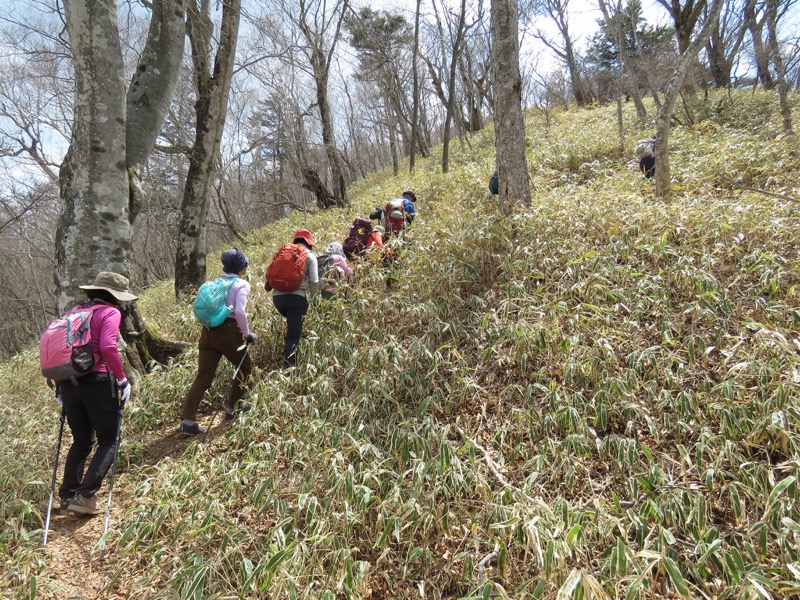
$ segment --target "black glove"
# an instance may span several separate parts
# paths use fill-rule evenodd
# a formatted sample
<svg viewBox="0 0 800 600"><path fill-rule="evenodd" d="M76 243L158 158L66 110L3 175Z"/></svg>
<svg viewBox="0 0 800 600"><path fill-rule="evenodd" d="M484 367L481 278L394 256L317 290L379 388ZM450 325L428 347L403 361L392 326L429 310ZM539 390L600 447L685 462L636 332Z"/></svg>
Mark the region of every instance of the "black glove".
<svg viewBox="0 0 800 600"><path fill-rule="evenodd" d="M245 336L245 341L249 344L253 344L257 341L258 337L256 334L251 332Z"/></svg>

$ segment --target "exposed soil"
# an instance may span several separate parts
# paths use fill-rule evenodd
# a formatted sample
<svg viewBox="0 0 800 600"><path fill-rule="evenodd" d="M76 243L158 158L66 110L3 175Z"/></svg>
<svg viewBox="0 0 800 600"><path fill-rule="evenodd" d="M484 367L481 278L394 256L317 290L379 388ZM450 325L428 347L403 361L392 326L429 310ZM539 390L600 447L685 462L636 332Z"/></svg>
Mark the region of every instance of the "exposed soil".
<svg viewBox="0 0 800 600"><path fill-rule="evenodd" d="M120 529L119 517L134 506L131 501L132 491L127 488L126 474L124 470L118 469L114 480L111 507L108 513L108 530L117 533L105 549L101 545L107 508L110 473L98 495L98 507L102 506L103 512L96 516L79 515L59 508L57 493L54 501L46 549L47 572L52 581L53 593L40 590L40 597L62 600L83 599L114 600L130 598L130 577L120 572L113 546L113 539L118 537ZM146 435L143 441L144 445L143 455L138 464L153 465L168 457L178 458L195 438L188 438L178 434L176 424L172 423ZM218 416L209 435L209 440L220 434L230 425ZM58 482L63 474L63 464L71 439L66 430L58 474ZM204 427L212 420L210 415L204 419Z"/></svg>

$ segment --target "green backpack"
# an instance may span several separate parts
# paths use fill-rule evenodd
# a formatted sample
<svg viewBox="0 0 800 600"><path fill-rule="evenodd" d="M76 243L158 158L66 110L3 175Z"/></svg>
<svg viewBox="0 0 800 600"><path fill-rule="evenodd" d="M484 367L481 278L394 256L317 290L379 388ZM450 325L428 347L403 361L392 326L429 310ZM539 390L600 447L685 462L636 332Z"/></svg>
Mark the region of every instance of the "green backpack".
<svg viewBox="0 0 800 600"><path fill-rule="evenodd" d="M220 326L231 313L231 308L225 304L229 292L238 277L218 277L203 284L198 291L193 308L194 314L199 323L206 328L212 328Z"/></svg>

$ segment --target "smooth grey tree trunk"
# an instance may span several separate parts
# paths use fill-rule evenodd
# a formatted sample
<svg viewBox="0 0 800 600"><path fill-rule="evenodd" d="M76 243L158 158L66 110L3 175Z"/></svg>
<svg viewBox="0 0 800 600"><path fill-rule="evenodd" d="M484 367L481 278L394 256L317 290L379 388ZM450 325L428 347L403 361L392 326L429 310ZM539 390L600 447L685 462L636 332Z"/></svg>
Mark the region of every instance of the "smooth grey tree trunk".
<svg viewBox="0 0 800 600"><path fill-rule="evenodd" d="M131 229L128 204L128 178L126 170L126 86L117 20L117 5L115 0L66 0L64 5L75 74L74 117L70 145L59 173L61 205L56 234L56 263L55 280L59 313L86 296L77 286L91 282L99 271L114 271L126 276L130 274Z"/></svg>
<svg viewBox="0 0 800 600"><path fill-rule="evenodd" d="M130 85L126 88L117 19L117 3L113 0L65 0L65 13L75 73L75 107L70 145L59 172L61 204L56 234L56 302L60 313L86 296L77 286L91 282L99 271L114 271L130 277L132 224L141 201L140 174L162 125L176 86L183 52L184 0L156 0L152 5L153 14L147 42ZM182 346L153 336L148 330L134 303L124 308L123 336L129 344L127 354L130 365L139 370L152 360L164 362L179 351Z"/></svg>
<svg viewBox="0 0 800 600"><path fill-rule="evenodd" d="M166 117L179 79L185 39L185 0L161 0L153 3L151 20L146 42L127 92L126 142L127 146L127 161L131 190L129 201L129 218L132 224L141 207L141 197L139 183L141 175Z"/></svg>
<svg viewBox="0 0 800 600"><path fill-rule="evenodd" d="M669 82L662 107L657 120L657 151L655 180L655 195L667 201L671 200L671 183L669 159L669 139L671 118L675 103L680 93L683 81L690 65L695 59L701 47L705 45L711 30L719 17L724 0L714 0L705 22L701 30L689 44L681 56Z"/></svg>
<svg viewBox="0 0 800 600"><path fill-rule="evenodd" d="M189 37L192 48L196 95L196 130L181 207L181 217L175 261L175 294L179 299L199 288L206 279L206 224L213 178L216 172L226 117L229 94L232 79L241 10L241 0L224 0L218 45L212 66L211 50L213 27L207 0L193 0L188 9Z"/></svg>
<svg viewBox="0 0 800 600"><path fill-rule="evenodd" d="M520 75L519 66L518 9L516 0L491 0L491 16L494 58L494 80L496 88L495 125L497 164L499 175L499 204L501 212L507 215L511 214L517 204L528 208L531 204L530 183L526 157L525 128L521 104L522 98L522 80Z"/></svg>

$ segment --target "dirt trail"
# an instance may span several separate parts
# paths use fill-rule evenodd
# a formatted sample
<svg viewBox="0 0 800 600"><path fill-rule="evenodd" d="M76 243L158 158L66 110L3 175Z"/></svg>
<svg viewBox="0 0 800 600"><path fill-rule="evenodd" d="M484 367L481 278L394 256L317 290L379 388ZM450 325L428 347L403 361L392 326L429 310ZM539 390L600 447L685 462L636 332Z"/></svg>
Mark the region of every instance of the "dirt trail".
<svg viewBox="0 0 800 600"><path fill-rule="evenodd" d="M92 517L59 510L57 492L54 501L46 550L47 571L55 588L54 593L42 592L39 598L117 600L131 597L129 589L131 576L120 572L113 543L120 533L120 516L133 507L132 501L133 491L128 485L125 471L118 468L114 483L108 530L115 533L103 552L99 545L103 532L108 495L109 473L98 495L98 506L102 506L103 512L99 515ZM168 457L178 458L193 440L177 434L177 428L174 423L148 433L143 441L144 453L138 464L153 465ZM72 439L66 430L58 474L58 482L63 475L63 461ZM210 439L222 433L228 425L217 417ZM212 419L208 416L206 424Z"/></svg>

